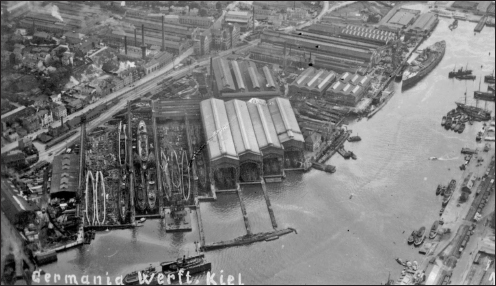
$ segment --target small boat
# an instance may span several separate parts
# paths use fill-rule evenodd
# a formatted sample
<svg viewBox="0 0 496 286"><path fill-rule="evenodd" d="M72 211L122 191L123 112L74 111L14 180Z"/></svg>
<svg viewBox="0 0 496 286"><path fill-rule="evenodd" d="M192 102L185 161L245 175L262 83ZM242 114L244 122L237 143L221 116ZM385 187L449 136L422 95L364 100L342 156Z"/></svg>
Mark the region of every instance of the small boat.
<svg viewBox="0 0 496 286"><path fill-rule="evenodd" d="M417 233L415 232L417 231L413 231L412 233L407 240L408 245L409 244L413 244Z"/></svg>
<svg viewBox="0 0 496 286"><path fill-rule="evenodd" d="M466 125L464 124L466 123L462 123L459 128L458 131L459 133L463 133L464 130Z"/></svg>
<svg viewBox="0 0 496 286"><path fill-rule="evenodd" d="M429 236L430 239L432 239L436 237L437 235L439 222L437 219L432 226L431 229Z"/></svg>
<svg viewBox="0 0 496 286"><path fill-rule="evenodd" d="M425 238L425 234L424 236L425 231L425 227L422 226L417 233L417 234L414 241L414 245L416 246L420 246L423 242Z"/></svg>
<svg viewBox="0 0 496 286"><path fill-rule="evenodd" d="M446 122L445 125L445 129L450 129L452 122L452 121L451 117L448 117Z"/></svg>
<svg viewBox="0 0 496 286"><path fill-rule="evenodd" d="M456 79L463 80L475 80L476 78L476 76L474 75L468 74L470 75L461 75L455 76Z"/></svg>
<svg viewBox="0 0 496 286"><path fill-rule="evenodd" d="M354 142L361 141L361 139L358 135L356 136L352 136L348 138L349 143L350 142Z"/></svg>
<svg viewBox="0 0 496 286"><path fill-rule="evenodd" d="M357 160L357 158L356 153L355 155L352 151L351 153L351 157L353 160Z"/></svg>
<svg viewBox="0 0 496 286"><path fill-rule="evenodd" d="M404 266L407 264L399 258L394 259L401 265Z"/></svg>
<svg viewBox="0 0 496 286"><path fill-rule="evenodd" d="M441 124L441 126L444 126L446 122L447 117L445 116L443 116Z"/></svg>
<svg viewBox="0 0 496 286"><path fill-rule="evenodd" d="M443 196L445 192L446 188L446 186L441 186L440 195Z"/></svg>
<svg viewBox="0 0 496 286"><path fill-rule="evenodd" d="M438 158L436 157L429 157L429 160L438 160Z"/></svg>
<svg viewBox="0 0 496 286"><path fill-rule="evenodd" d="M277 236L271 236L265 239L265 241L271 241L276 240L280 237L276 235Z"/></svg>
<svg viewBox="0 0 496 286"><path fill-rule="evenodd" d="M147 219L143 217L137 222L142 223L144 223L146 220Z"/></svg>
<svg viewBox="0 0 496 286"><path fill-rule="evenodd" d="M441 191L441 185L438 185L436 191L436 196L440 195Z"/></svg>

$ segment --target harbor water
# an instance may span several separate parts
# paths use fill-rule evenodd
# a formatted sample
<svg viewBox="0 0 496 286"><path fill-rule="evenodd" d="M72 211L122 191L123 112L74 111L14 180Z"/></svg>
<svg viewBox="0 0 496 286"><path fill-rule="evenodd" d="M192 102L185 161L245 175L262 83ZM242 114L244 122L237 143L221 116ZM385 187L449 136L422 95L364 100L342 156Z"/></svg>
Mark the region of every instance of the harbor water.
<svg viewBox="0 0 496 286"><path fill-rule="evenodd" d="M482 125L481 121L468 126L462 134L447 131L440 125L442 116L455 107L454 101L463 101L466 89L468 102L473 103L473 91L479 89L479 78L493 71L495 60L495 41L494 28L486 27L481 33L474 36L475 23L460 21L457 29L450 31L447 26L454 20L440 18L440 22L431 37L421 45L420 50L442 39L447 41L446 54L438 66L425 78L413 87L402 92L400 83L395 85L396 93L385 107L372 118L349 122L347 127L362 138L361 142L345 143L345 149L352 151L358 156L358 160L345 160L337 154L327 163L337 166L337 172L332 175L315 169L307 173L287 172L287 178L281 183L267 184L267 189L279 228L291 227L297 230L297 234L290 234L273 241L207 252L206 257L212 264L212 268L217 284L221 275L234 275L238 284L238 273L245 284L376 284L386 281L389 272L396 278L402 268L394 259L423 260L417 248L407 245L406 240L413 230L424 226L428 229L439 216L441 198L434 195L438 183L447 184L451 178L459 178L461 172L458 167L465 161L459 151L463 147L483 147L483 143L476 144L475 138ZM96 276L102 274L102 282L106 283L106 276L114 278L134 270L140 270L151 264L195 254L195 241L199 241L197 220L194 210L191 214L193 231L186 233L165 233L165 224L159 220L147 220L144 226L131 230L115 230L97 233L95 240L90 244L58 254L58 262L42 267L48 274L76 274L79 282L82 275ZM207 243L231 239L246 234L238 194L219 194L217 202L201 203L201 211ZM262 190L260 186L242 186L242 193L253 233L272 230ZM467 63L477 77L476 81L462 81L448 78L448 72ZM494 102L488 102L486 107L494 112ZM205 275L195 278L205 283ZM482 82L481 90L487 90L487 85ZM434 162L429 157L439 157ZM485 106L482 100L478 106Z"/></svg>

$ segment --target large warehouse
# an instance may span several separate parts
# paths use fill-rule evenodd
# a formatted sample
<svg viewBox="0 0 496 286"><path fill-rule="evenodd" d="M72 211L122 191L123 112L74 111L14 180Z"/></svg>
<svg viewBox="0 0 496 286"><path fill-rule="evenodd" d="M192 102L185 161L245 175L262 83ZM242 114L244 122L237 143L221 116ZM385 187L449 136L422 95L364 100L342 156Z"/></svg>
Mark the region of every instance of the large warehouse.
<svg viewBox="0 0 496 286"><path fill-rule="evenodd" d="M235 189L238 182L259 182L261 177L281 177L284 168L291 168L300 167L303 159L303 147L304 141L290 102L284 98L278 97L267 101L260 99L255 103L235 99L225 102L219 99L212 98L202 101L200 105L203 125L208 146L207 150L210 164L209 172L210 180L218 190Z"/></svg>
<svg viewBox="0 0 496 286"><path fill-rule="evenodd" d="M242 99L247 100L253 97L267 99L282 95L281 94L279 86L276 82L275 78L268 66L258 67L254 62L246 61L227 60L223 58L217 58L212 60L212 73L215 77L214 93L220 95L224 99Z"/></svg>
<svg viewBox="0 0 496 286"><path fill-rule="evenodd" d="M327 89L336 79L336 74L331 71L322 70L318 70L312 67L309 67L296 78L289 86L289 90L290 94L294 95L299 94L303 96L309 96L314 97L321 98Z"/></svg>
<svg viewBox="0 0 496 286"><path fill-rule="evenodd" d="M52 165L52 174L50 188L50 193L52 198L56 197L61 198L69 198L74 197L77 191L79 182L79 156L75 154L63 154L54 157Z"/></svg>

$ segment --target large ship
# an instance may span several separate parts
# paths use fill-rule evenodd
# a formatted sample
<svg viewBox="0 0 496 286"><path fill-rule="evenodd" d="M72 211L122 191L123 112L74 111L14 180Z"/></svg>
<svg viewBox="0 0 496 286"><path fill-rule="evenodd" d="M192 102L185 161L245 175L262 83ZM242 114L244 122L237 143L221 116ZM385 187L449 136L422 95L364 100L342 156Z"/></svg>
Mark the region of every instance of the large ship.
<svg viewBox="0 0 496 286"><path fill-rule="evenodd" d="M496 83L495 82L494 70L493 69L493 73L489 75L485 75L484 78L484 82L492 84Z"/></svg>
<svg viewBox="0 0 496 286"><path fill-rule="evenodd" d="M431 229L431 230L429 234L429 238L432 239L433 239L437 236L438 232L438 228L439 222L437 219L432 226Z"/></svg>
<svg viewBox="0 0 496 286"><path fill-rule="evenodd" d="M490 92L492 91L482 92L484 91L474 91L474 98L477 99L488 101L495 101L495 95L494 91Z"/></svg>
<svg viewBox="0 0 496 286"><path fill-rule="evenodd" d="M417 235L414 239L414 244L415 246L419 246L424 242L425 236L425 228L426 227L422 226L417 233Z"/></svg>
<svg viewBox="0 0 496 286"><path fill-rule="evenodd" d="M444 196L442 204L443 208L447 205L452 196L456 186L456 179L455 181L454 179L450 181L450 183L444 193Z"/></svg>
<svg viewBox="0 0 496 286"><path fill-rule="evenodd" d="M490 120L491 118L491 112L478 107L468 105L463 103L457 102L455 102L460 110L461 110L469 116L477 120L486 121Z"/></svg>
<svg viewBox="0 0 496 286"><path fill-rule="evenodd" d="M146 168L146 164L145 164L148 159L149 150L148 147L148 137L147 130L145 122L142 119L139 123L138 128L138 151L140 158L143 162L143 168Z"/></svg>
<svg viewBox="0 0 496 286"><path fill-rule="evenodd" d="M411 66L404 72L403 76L403 80L402 89L406 89L412 86L419 81L429 73L437 66L444 56L446 48L446 43L443 39L443 41L437 42L434 45L430 46L423 50L422 55L418 59L419 63L415 66Z"/></svg>
<svg viewBox="0 0 496 286"><path fill-rule="evenodd" d="M155 180L156 175L156 171L154 167L148 170L147 190L148 200L148 205L150 210L152 211L156 209L156 199L157 193L156 178Z"/></svg>
<svg viewBox="0 0 496 286"><path fill-rule="evenodd" d="M119 124L119 161L121 166L125 166L127 159L127 151L126 153L127 147L127 140L126 129L125 131L126 126L125 124L123 125L121 121Z"/></svg>
<svg viewBox="0 0 496 286"><path fill-rule="evenodd" d="M155 267L151 266L141 271L135 271L126 275L123 280L123 285L158 285L158 274L164 274L163 282L167 281L168 277L172 278L168 281L176 281L180 277L179 272L182 270L184 278L187 274L192 275L211 270L211 263L206 261L204 254L196 256L179 258L175 261L162 262L160 265L162 269L158 270ZM140 275L143 281L144 274L146 277L146 283L145 281L140 282Z"/></svg>

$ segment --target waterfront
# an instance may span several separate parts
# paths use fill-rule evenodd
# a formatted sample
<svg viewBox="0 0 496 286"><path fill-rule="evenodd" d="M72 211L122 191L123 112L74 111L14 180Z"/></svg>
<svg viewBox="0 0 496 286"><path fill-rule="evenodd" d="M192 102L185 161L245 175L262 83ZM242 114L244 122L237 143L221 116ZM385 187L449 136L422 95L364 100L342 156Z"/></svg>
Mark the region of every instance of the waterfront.
<svg viewBox="0 0 496 286"><path fill-rule="evenodd" d="M299 233L285 236L275 241L258 243L242 247L207 252L206 257L212 264L212 271L218 275L222 269L225 275L241 275L244 284L295 284L299 283L362 284L378 284L385 281L390 270L393 276L402 269L393 259L397 257L419 261L422 257L417 250L405 243L412 230L424 226L429 227L438 215L442 200L434 194L437 184L446 183L453 178L458 180L461 172L457 167L464 161L459 151L463 147L482 147L484 143L476 144L475 137L482 124L478 122L468 126L462 134L446 131L440 124L442 116L455 107L454 100L461 100L467 86L467 99L472 99L474 90L478 89L479 77L491 73L494 66L494 28L485 28L480 35L472 36L476 23L460 22L458 28L450 33L448 26L452 20L442 19L433 34L420 48L443 39L447 41L446 55L438 66L423 80L414 87L402 93L400 85L396 86L396 93L386 106L371 119L350 123L349 127L363 139L359 143L345 143L345 148L357 154L358 160L347 160L335 155L328 163L337 167L337 172L331 175L317 170L304 174L297 172L287 173L287 179L279 184L268 184L267 187L279 228L294 227ZM180 256L194 253L194 242L199 240L197 229L196 216L192 216L193 232L166 234L165 227L157 220L148 220L143 227L132 230L115 230L108 232L98 232L95 241L88 245L58 254L58 262L41 267L48 273L87 275L117 276L146 266L150 263L174 259ZM246 233L237 195L219 195L216 203L202 203L201 208L207 242L231 239ZM251 225L256 232L270 230L270 221L260 187L242 187ZM474 81L460 81L448 78L447 74L456 65L464 65L468 62L478 79ZM440 157L438 161L427 160L430 156ZM494 112L494 102L489 102L488 107ZM256 190L257 194L249 195L245 193ZM483 82L482 91L487 88Z"/></svg>

